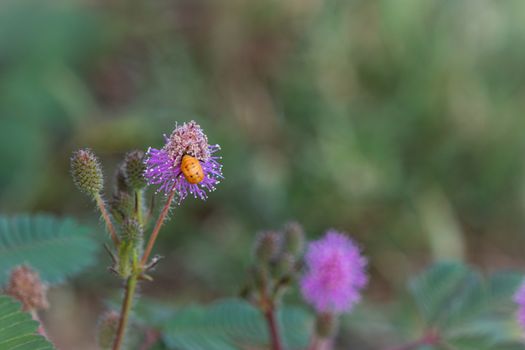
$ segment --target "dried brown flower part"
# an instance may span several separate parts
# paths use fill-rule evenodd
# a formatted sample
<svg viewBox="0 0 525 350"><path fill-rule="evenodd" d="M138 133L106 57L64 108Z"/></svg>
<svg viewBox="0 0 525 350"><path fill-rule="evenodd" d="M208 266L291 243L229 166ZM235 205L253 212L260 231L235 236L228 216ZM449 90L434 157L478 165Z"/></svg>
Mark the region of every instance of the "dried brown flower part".
<svg viewBox="0 0 525 350"><path fill-rule="evenodd" d="M171 159L173 159L173 166L179 165L184 155L188 154L204 162L208 161L211 155L209 148L207 136L204 133L198 124L194 121L182 124L181 126L177 126L168 139L164 148L167 152Z"/></svg>
<svg viewBox="0 0 525 350"><path fill-rule="evenodd" d="M49 307L49 303L47 299L47 287L40 279L39 274L29 267L24 265L22 265L14 268L11 272L10 278L6 290L7 294L17 299L22 303L24 311L31 311L45 309Z"/></svg>

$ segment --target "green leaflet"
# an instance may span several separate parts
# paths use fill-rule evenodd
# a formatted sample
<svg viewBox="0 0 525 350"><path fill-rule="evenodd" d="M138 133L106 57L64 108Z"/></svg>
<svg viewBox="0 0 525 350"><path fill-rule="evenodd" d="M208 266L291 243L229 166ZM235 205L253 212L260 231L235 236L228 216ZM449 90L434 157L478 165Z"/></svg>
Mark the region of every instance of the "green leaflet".
<svg viewBox="0 0 525 350"><path fill-rule="evenodd" d="M0 295L0 349L5 350L55 350L54 346L43 337L37 334L38 322L34 321L28 313L22 312L20 304L9 297Z"/></svg>
<svg viewBox="0 0 525 350"><path fill-rule="evenodd" d="M166 324L164 331L164 341L169 349L184 350L240 350L247 346L260 346L268 344L268 334L265 321L260 312L250 304L242 300L226 299L206 307L198 306L191 306L180 310ZM313 321L311 316L303 309L283 306L279 313L280 327L283 339L287 349L301 349L307 346Z"/></svg>
<svg viewBox="0 0 525 350"><path fill-rule="evenodd" d="M448 348L455 350L496 350L518 346L525 350L525 345L519 343L519 334L516 330L513 313L512 297L516 290L521 279L518 274L510 272L502 272L494 275L489 278L484 278L480 273L461 263L441 262L432 266L417 277L411 280L409 284L409 289L426 329L437 329Z"/></svg>
<svg viewBox="0 0 525 350"><path fill-rule="evenodd" d="M61 219L48 215L19 215L11 217L0 215L0 286L8 280L10 270L14 267L21 264L27 264L40 273L41 279L51 284L63 282L67 277L75 275L94 262L95 255L98 249L98 245L89 235L89 229L79 225L71 219Z"/></svg>

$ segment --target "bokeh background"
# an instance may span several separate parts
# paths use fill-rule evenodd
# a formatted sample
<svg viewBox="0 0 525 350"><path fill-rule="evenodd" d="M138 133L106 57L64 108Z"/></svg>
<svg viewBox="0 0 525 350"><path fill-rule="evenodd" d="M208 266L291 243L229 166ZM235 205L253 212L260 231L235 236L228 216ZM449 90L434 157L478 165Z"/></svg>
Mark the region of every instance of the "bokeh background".
<svg viewBox="0 0 525 350"><path fill-rule="evenodd" d="M249 262L253 238L258 230L279 228L290 219L300 221L311 239L331 227L350 232L369 256L372 281L365 295L370 303L387 303L403 287L407 277L435 260L456 259L480 266L484 271L525 266L525 151L525 2L476 0L451 1L389 0L271 0L256 1L158 0L65 1L7 0L0 2L0 209L2 213L43 212L74 216L98 229L97 236L105 236L89 200L77 192L69 176L69 158L73 150L90 146L103 161L109 194L116 165L127 150L162 146L164 132L169 134L176 123L194 119L206 130L211 143L221 143L225 180L206 202L191 199L175 209L172 218L161 234L158 250L166 257L156 273L156 283L143 286L142 294L178 303L203 302L237 294ZM119 286L105 270L110 259L101 252L99 265L67 285L51 290L52 309L44 315L51 332L63 349L92 349L96 317Z"/></svg>

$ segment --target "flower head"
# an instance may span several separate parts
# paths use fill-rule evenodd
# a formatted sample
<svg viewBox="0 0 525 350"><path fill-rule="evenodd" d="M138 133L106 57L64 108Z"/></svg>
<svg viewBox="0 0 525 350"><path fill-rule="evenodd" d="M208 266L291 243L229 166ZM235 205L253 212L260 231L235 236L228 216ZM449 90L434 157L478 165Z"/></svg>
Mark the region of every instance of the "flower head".
<svg viewBox="0 0 525 350"><path fill-rule="evenodd" d="M176 126L170 137L165 137L166 143L162 149L150 148L147 153L145 162L146 166L145 176L149 184L160 185L159 190L169 194L173 189L177 192L179 203L190 194L203 199L207 199L207 191L213 191L222 177L222 167L219 162L220 157L212 155L221 148L217 145L209 145L207 137L196 122L192 121ZM199 171L203 174L192 179L187 171ZM188 159L192 160L190 165L182 167Z"/></svg>
<svg viewBox="0 0 525 350"><path fill-rule="evenodd" d="M514 300L518 305L517 315L517 319L522 328L525 330L525 279L522 284L514 296Z"/></svg>
<svg viewBox="0 0 525 350"><path fill-rule="evenodd" d="M360 290L366 286L368 279L365 270L367 260L361 254L359 249L353 241L342 233L330 229L322 239L313 242L309 244L306 252L305 259L307 270L301 281L301 290L304 298L320 313L338 313L350 311L354 304L360 300Z"/></svg>

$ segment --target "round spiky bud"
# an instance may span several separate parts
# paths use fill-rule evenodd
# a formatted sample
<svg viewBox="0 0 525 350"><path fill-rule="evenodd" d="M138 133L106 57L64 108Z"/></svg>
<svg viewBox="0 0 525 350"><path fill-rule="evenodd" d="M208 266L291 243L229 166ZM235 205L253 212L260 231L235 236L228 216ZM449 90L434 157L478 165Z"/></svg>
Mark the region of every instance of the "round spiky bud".
<svg viewBox="0 0 525 350"><path fill-rule="evenodd" d="M126 179L128 185L132 188L136 190L140 190L146 186L146 180L144 176L146 168L144 161L144 152L137 150L129 152L126 155L124 163Z"/></svg>
<svg viewBox="0 0 525 350"><path fill-rule="evenodd" d="M252 275L255 287L259 290L262 290L267 288L270 277L268 271L265 267L259 266L254 266L252 269Z"/></svg>
<svg viewBox="0 0 525 350"><path fill-rule="evenodd" d="M132 246L136 249L142 247L143 233L142 228L138 221L134 219L129 219L124 221L122 225L122 235L123 235L122 239L131 243Z"/></svg>
<svg viewBox="0 0 525 350"><path fill-rule="evenodd" d="M46 294L47 290L47 286L41 282L40 278L37 272L36 272L29 267L24 265L22 265L14 268L11 272L9 281L5 293L19 300L22 304L25 311L29 311L45 309L49 307L49 305Z"/></svg>
<svg viewBox="0 0 525 350"><path fill-rule="evenodd" d="M284 233L284 249L295 256L300 255L303 251L304 247L305 237L304 232L302 227L299 223L295 222L290 222L285 226Z"/></svg>
<svg viewBox="0 0 525 350"><path fill-rule="evenodd" d="M113 217L117 222L121 224L128 218L132 215L135 207L135 202L132 196L126 192L116 192L112 197L109 202L111 213Z"/></svg>
<svg viewBox="0 0 525 350"><path fill-rule="evenodd" d="M287 252L283 252L275 261L275 272L277 276L289 276L293 275L296 271L297 260L295 256Z"/></svg>
<svg viewBox="0 0 525 350"><path fill-rule="evenodd" d="M115 178L116 192L130 193L130 188L128 185L126 177L125 164L123 161L118 167L115 174Z"/></svg>
<svg viewBox="0 0 525 350"><path fill-rule="evenodd" d="M118 312L114 311L106 311L100 318L97 327L97 342L101 350L108 350L112 348L113 342L118 328L119 316Z"/></svg>
<svg viewBox="0 0 525 350"><path fill-rule="evenodd" d="M82 149L73 153L71 160L71 172L74 182L79 189L93 198L95 198L99 195L103 188L103 174L98 160L91 150L87 149Z"/></svg>
<svg viewBox="0 0 525 350"><path fill-rule="evenodd" d="M316 315L316 329L317 335L321 338L329 338L333 336L337 332L338 326L338 320L337 316L332 313L321 313Z"/></svg>
<svg viewBox="0 0 525 350"><path fill-rule="evenodd" d="M281 237L280 233L271 231L266 231L259 233L256 239L254 248L255 256L260 262L267 263L277 256L281 248Z"/></svg>

